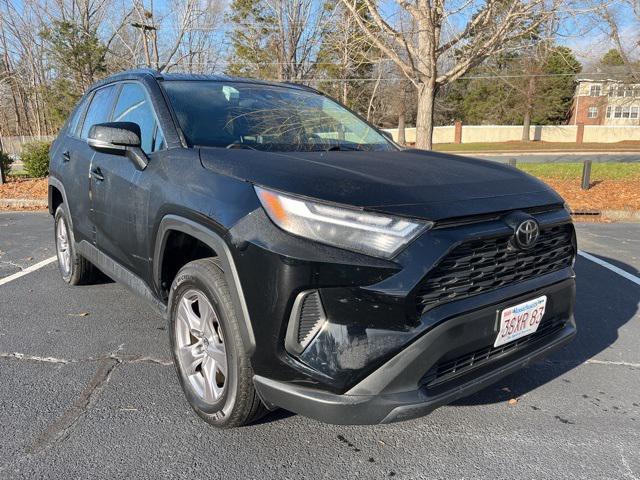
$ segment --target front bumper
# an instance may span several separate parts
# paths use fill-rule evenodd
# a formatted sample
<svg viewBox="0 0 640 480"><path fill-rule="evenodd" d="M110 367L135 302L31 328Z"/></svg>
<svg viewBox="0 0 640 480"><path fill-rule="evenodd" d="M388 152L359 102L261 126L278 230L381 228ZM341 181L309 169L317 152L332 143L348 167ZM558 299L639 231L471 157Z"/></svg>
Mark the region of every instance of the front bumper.
<svg viewBox="0 0 640 480"><path fill-rule="evenodd" d="M415 293L424 278L455 246L481 238L505 235L512 231L499 216L472 222L445 226L427 232L391 261L377 259L325 246L289 235L275 227L260 208L246 217L230 230L230 243L245 295L256 344L251 360L257 389L267 406L278 406L330 422L341 423L375 423L422 415L439 406L479 389L568 341L576 332L573 318L574 274L571 266L547 273L534 274L519 281L479 294L447 301L421 312L416 309ZM548 335L504 352L492 352L489 361L474 363L473 368L460 369L434 379L430 377L435 367L492 346L497 334L497 310L541 296L548 296L546 317L559 324ZM327 319L322 329L301 352L286 349L285 340L296 297L306 291L319 292ZM535 214L541 226L563 225L571 221L565 209L553 209Z"/></svg>
<svg viewBox="0 0 640 480"><path fill-rule="evenodd" d="M256 375L254 381L258 393L268 406L278 406L324 422L338 424L369 424L388 423L411 419L428 414L436 408L473 393L541 358L570 341L577 333L572 309L575 296L575 282L570 279L540 290L451 319L436 326L389 360L343 395L286 382L282 382ZM494 329L496 313L503 308L540 295L547 295L549 300L548 318L557 325L546 334L477 363L443 379L425 384L425 376L441 359L451 356L452 352L463 352L482 339L492 343L497 333Z"/></svg>

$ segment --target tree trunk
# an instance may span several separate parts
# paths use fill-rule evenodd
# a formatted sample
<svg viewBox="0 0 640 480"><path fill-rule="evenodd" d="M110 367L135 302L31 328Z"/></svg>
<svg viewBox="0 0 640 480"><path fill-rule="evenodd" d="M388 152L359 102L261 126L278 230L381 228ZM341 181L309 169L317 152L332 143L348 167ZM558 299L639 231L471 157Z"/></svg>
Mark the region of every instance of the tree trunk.
<svg viewBox="0 0 640 480"><path fill-rule="evenodd" d="M524 115L523 125L522 138L522 142L530 142L530 137L531 115L531 111L528 107Z"/></svg>
<svg viewBox="0 0 640 480"><path fill-rule="evenodd" d="M434 104L436 89L431 80L429 83L422 83L418 93L418 103L416 121L416 148L431 150L432 148L433 120L434 110Z"/></svg>
<svg viewBox="0 0 640 480"><path fill-rule="evenodd" d="M405 145L406 143L405 128L405 114L404 109L402 109L398 116L398 133L397 142L401 145Z"/></svg>
<svg viewBox="0 0 640 480"><path fill-rule="evenodd" d="M531 76L527 85L526 98L525 109L523 121L522 142L530 142L530 129L532 112L533 108L533 104L536 87L535 81L535 77Z"/></svg>

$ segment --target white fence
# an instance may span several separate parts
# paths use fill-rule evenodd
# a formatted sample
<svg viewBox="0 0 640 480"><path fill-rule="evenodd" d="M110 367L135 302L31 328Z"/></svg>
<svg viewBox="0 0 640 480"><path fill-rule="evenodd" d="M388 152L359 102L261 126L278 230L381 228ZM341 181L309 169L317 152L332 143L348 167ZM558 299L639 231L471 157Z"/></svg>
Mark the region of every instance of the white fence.
<svg viewBox="0 0 640 480"><path fill-rule="evenodd" d="M523 126L498 126L494 125L480 126L470 126L462 125L461 143L521 141L522 137ZM583 136L583 143L611 143L625 141L640 141L640 126L595 126L585 125ZM561 125L557 126L530 126L530 139L539 141L552 142L576 142L579 127L575 125ZM434 128L433 140L435 144L455 142L455 126L439 126ZM416 135L415 128L405 128L405 138L407 143L414 143ZM397 140L397 129L387 129L393 136Z"/></svg>
<svg viewBox="0 0 640 480"><path fill-rule="evenodd" d="M5 137L0 137L0 150L5 153L15 157L19 157L21 153L24 144L36 141L51 141L56 137L52 136L9 136Z"/></svg>

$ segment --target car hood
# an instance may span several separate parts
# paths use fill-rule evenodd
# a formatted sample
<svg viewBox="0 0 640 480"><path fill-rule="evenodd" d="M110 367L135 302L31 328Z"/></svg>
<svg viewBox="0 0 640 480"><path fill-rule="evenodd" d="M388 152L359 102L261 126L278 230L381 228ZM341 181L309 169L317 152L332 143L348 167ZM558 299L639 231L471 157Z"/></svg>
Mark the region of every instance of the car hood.
<svg viewBox="0 0 640 480"><path fill-rule="evenodd" d="M432 220L483 214L562 203L562 198L543 182L514 168L494 162L447 154L417 150L375 152L347 151L275 153L240 149L227 149L202 147L200 151L201 162L205 168L268 188L325 201L349 205L369 210Z"/></svg>

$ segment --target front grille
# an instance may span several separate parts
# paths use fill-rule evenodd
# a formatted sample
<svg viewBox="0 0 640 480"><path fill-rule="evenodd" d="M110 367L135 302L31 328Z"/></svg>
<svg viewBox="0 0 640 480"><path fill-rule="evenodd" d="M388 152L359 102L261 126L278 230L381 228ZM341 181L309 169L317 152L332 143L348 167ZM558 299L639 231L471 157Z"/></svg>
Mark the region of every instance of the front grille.
<svg viewBox="0 0 640 480"><path fill-rule="evenodd" d="M452 250L425 278L417 290L416 307L419 315L439 304L479 294L534 277L560 270L571 265L575 252L572 240L573 229L571 223L541 228L540 234L535 246L528 250L520 250L513 248L510 244L511 235L471 241L462 244Z"/></svg>
<svg viewBox="0 0 640 480"><path fill-rule="evenodd" d="M454 359L440 362L430 369L428 373L423 377L422 384L428 386L436 383L440 383L463 374L473 369L480 367L488 362L506 354L519 350L537 341L554 334L563 329L565 325L565 321L558 318L550 318L549 320L543 321L534 333L504 345L497 347L490 346L468 353L462 355Z"/></svg>

